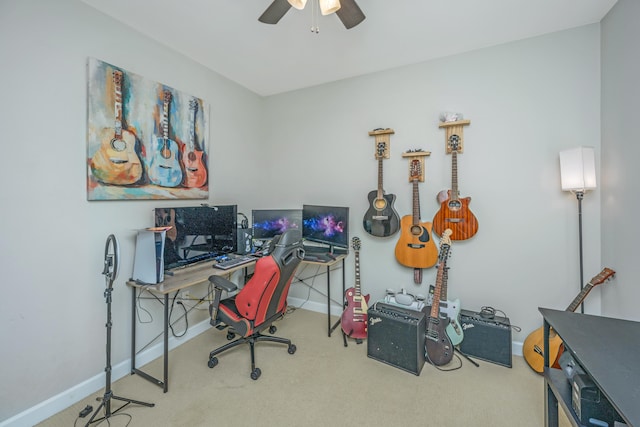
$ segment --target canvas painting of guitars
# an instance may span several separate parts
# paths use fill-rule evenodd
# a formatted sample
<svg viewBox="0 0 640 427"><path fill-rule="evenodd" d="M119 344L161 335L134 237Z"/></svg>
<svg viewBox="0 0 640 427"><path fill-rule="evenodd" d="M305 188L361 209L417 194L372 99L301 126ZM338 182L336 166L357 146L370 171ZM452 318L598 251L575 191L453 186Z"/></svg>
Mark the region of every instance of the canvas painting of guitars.
<svg viewBox="0 0 640 427"><path fill-rule="evenodd" d="M450 190L443 190L438 195L438 201L440 204L440 208L433 219L433 229L435 233L441 236L445 229L452 229L451 240L465 240L474 236L478 230L478 220L469 208L471 197L459 198L458 181L457 156L459 148L459 136L454 134L449 139L447 143L451 150L452 162L452 185Z"/></svg>
<svg viewBox="0 0 640 427"><path fill-rule="evenodd" d="M369 295L362 295L360 280L360 263L359 254L361 246L361 240L357 237L352 237L352 246L355 256L355 286L346 290L345 294L346 306L341 317L341 327L344 333L351 338L360 339L365 339L367 335L368 316L367 312L368 308Z"/></svg>
<svg viewBox="0 0 640 427"><path fill-rule="evenodd" d="M164 187L178 187L182 182L183 174L180 162L180 152L178 143L169 137L169 113L172 96L170 90L165 90L163 100L162 136L158 137L152 136L151 144L152 150L148 170L149 179L151 183Z"/></svg>
<svg viewBox="0 0 640 427"><path fill-rule="evenodd" d="M206 164L206 156L202 150L196 148L196 121L198 110L198 99L192 98L189 103L190 116L189 143L182 145L181 156L184 166L184 186L190 188L200 188L206 184L208 175Z"/></svg>
<svg viewBox="0 0 640 427"><path fill-rule="evenodd" d="M100 148L90 160L90 166L93 176L101 183L116 185L129 185L137 183L143 177L143 169L141 161L136 150L137 136L123 126L123 88L124 73L119 70L113 70L114 108L115 122L113 128L104 128L99 136L101 143Z"/></svg>
<svg viewBox="0 0 640 427"><path fill-rule="evenodd" d="M544 328L540 327L528 335L523 344L523 356L530 367L538 373L542 373L544 369ZM609 268L604 268L601 272L590 280L567 308L566 311L573 312L584 300L590 291L595 287L612 279L616 272ZM549 362L550 366L556 365L559 358L563 351L562 339L550 328L549 335Z"/></svg>
<svg viewBox="0 0 640 427"><path fill-rule="evenodd" d="M376 158L378 161L378 188L368 193L369 208L365 214L363 220L363 225L366 232L373 236L380 237L387 237L397 233L400 227L400 218L394 207L396 196L393 194L386 194L383 188L383 160L389 148L385 138L376 138L377 142L376 147ZM383 132L386 130L380 130L377 132ZM376 133L376 130L371 133Z"/></svg>
<svg viewBox="0 0 640 427"><path fill-rule="evenodd" d="M413 214L403 216L401 220L400 231L400 236L395 247L395 256L399 263L405 266L420 269L433 267L438 261L438 249L432 238L432 223L428 222L421 222L420 215L419 184L421 173L421 163L419 159L412 159L410 165L410 177L413 187Z"/></svg>
<svg viewBox="0 0 640 427"><path fill-rule="evenodd" d="M460 299L448 300L448 274L449 268L446 264L446 258L444 261L444 267L440 297L440 313L444 313L449 319L449 323L446 328L446 332L454 346L459 345L463 340L464 334L460 319L461 304ZM443 235L443 239L447 239L450 242L451 229L446 229ZM435 293L435 285L430 285L430 294Z"/></svg>
<svg viewBox="0 0 640 427"><path fill-rule="evenodd" d="M428 319L425 343L425 360L436 366L444 365L450 362L453 358L454 350L451 340L446 332L446 328L449 323L449 318L440 311L440 302L445 270L451 242L448 235L444 234L440 242L440 251L438 260L437 275L430 314Z"/></svg>

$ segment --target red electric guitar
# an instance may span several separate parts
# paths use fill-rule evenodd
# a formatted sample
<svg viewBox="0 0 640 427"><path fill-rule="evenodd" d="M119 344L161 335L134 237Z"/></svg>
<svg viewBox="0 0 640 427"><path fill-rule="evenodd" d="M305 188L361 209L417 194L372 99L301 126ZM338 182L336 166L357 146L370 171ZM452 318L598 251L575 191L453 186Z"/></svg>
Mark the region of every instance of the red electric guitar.
<svg viewBox="0 0 640 427"><path fill-rule="evenodd" d="M370 296L368 295L363 296L361 292L360 279L359 256L359 252L361 245L359 237L352 237L352 245L355 255L355 286L346 290L345 294L345 298L347 302L346 307L341 318L341 326L344 333L352 338L359 339L363 339L367 337L368 314L367 316L368 305L367 307Z"/></svg>

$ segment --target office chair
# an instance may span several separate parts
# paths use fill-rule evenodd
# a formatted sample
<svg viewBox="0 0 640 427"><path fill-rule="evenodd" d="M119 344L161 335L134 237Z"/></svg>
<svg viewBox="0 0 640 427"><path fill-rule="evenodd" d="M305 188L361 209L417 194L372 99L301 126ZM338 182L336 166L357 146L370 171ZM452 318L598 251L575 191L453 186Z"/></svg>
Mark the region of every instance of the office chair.
<svg viewBox="0 0 640 427"><path fill-rule="evenodd" d="M277 329L272 323L284 316L287 308L287 294L296 269L304 256L300 230L289 230L271 239L269 255L261 258L256 263L253 275L241 290L232 297L221 299L222 291L233 292L237 290L237 286L223 277L214 275L208 278L214 288L214 300L210 307L211 325L221 330L229 327L226 338L231 341L237 334L241 337L210 352L208 366L213 369L218 363L217 355L229 349L245 343L250 344L251 360L251 379L256 380L261 376L261 370L255 367L255 343L261 341L270 341L288 345L288 354L295 354L296 346L288 339L272 336L262 335L262 331L267 328L272 335Z"/></svg>

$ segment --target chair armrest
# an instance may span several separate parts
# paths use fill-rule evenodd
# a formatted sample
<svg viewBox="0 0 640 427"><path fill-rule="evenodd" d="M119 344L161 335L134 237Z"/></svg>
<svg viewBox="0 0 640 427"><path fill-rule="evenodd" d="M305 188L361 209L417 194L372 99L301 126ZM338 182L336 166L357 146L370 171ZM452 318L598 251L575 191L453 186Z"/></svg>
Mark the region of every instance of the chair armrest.
<svg viewBox="0 0 640 427"><path fill-rule="evenodd" d="M232 292L238 289L237 285L223 277L215 275L211 275L208 280L212 283L214 287L222 289L228 292Z"/></svg>

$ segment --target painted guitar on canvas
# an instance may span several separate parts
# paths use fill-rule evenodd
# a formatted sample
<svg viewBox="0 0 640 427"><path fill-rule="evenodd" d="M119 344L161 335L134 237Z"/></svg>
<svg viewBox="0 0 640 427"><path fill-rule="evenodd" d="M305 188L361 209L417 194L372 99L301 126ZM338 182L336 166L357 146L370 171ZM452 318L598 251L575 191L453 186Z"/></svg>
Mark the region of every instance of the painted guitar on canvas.
<svg viewBox="0 0 640 427"><path fill-rule="evenodd" d="M450 190L443 190L438 195L438 200L441 205L439 210L433 218L433 229L438 235L442 235L445 229L452 229L451 240L465 240L474 236L478 230L478 220L469 208L471 197L459 198L457 171L457 153L459 149L459 136L454 134L448 139L448 145L451 150L452 162L452 186Z"/></svg>
<svg viewBox="0 0 640 427"><path fill-rule="evenodd" d="M440 312L445 314L449 319L449 323L446 328L446 332L454 346L458 345L463 341L464 333L461 324L460 318L461 304L460 299L448 300L447 294L448 290L448 274L449 268L446 264L446 258L443 263L445 263L442 280L442 287L440 297ZM448 239L450 243L451 229L444 230L443 239ZM435 286L431 285L430 288L430 293L435 293Z"/></svg>
<svg viewBox="0 0 640 427"><path fill-rule="evenodd" d="M162 129L163 133L162 137L152 137L151 145L152 147L152 156L150 160L148 173L150 182L157 185L165 187L177 187L182 183L183 175L179 158L179 148L177 142L169 138L169 109L172 97L171 92L165 89L164 93Z"/></svg>
<svg viewBox="0 0 640 427"><path fill-rule="evenodd" d="M377 237L388 237L398 232L400 225L400 219L394 207L394 203L396 198L395 194L386 194L383 188L383 160L389 148L385 138L378 139L376 131L380 133L386 132L383 130L377 130L372 132L376 135L377 142L376 151L376 158L378 161L378 188L368 193L369 207L364 216L363 225L366 232Z"/></svg>
<svg viewBox="0 0 640 427"><path fill-rule="evenodd" d="M444 365L450 362L453 358L454 350L451 340L446 332L446 328L449 323L449 318L440 311L440 305L442 286L444 278L444 272L446 268L446 261L449 255L450 243L451 241L447 235L443 235L440 245L439 263L437 269L437 275L432 304L427 326L427 331L425 337L425 360L436 366Z"/></svg>
<svg viewBox="0 0 640 427"><path fill-rule="evenodd" d="M345 295L346 302L346 307L341 316L341 328L346 335L352 338L359 339L363 339L367 337L368 316L367 312L368 308L369 295L362 295L360 281L360 275L359 254L361 243L359 237L352 237L352 245L355 255L355 286L346 290Z"/></svg>
<svg viewBox="0 0 640 427"><path fill-rule="evenodd" d="M401 229L400 236L395 248L395 256L399 263L408 267L412 267L417 270L434 266L438 261L438 249L434 242L431 233L433 225L429 222L421 222L420 217L420 206L418 186L421 174L421 163L419 159L412 159L410 165L410 179L413 185L413 214L403 216L401 220ZM422 283L419 277L414 277L415 283ZM419 274L415 272L416 276Z"/></svg>
<svg viewBox="0 0 640 427"><path fill-rule="evenodd" d="M184 186L191 188L199 188L203 186L207 183L207 170L205 162L206 158L203 151L196 148L196 135L195 126L198 109L198 100L194 98L189 102L190 112L190 121L189 144L182 145L181 156L184 166Z"/></svg>
<svg viewBox="0 0 640 427"><path fill-rule="evenodd" d="M123 127L123 99L122 95L123 77L123 72L115 69L113 73L115 123L113 128L104 128L99 137L102 142L99 149L90 160L90 167L93 175L99 182L116 185L129 185L137 183L143 175L143 168L139 157L135 150L137 139L134 133Z"/></svg>
<svg viewBox="0 0 640 427"><path fill-rule="evenodd" d="M538 373L544 372L544 328L540 327L528 335L523 344L523 356L530 367ZM587 295L594 287L603 283L613 278L616 272L608 268L604 268L599 274L592 278L590 282L586 284L566 310L572 312L582 303ZM563 351L563 343L561 338L551 328L549 332L549 362L550 366L556 365L559 358Z"/></svg>

